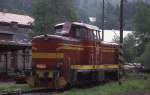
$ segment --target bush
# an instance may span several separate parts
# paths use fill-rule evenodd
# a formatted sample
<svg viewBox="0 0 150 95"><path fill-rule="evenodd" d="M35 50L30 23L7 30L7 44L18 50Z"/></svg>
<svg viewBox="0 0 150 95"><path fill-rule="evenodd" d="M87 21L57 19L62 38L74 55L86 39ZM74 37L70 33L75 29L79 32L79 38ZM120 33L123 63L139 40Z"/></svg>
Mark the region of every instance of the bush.
<svg viewBox="0 0 150 95"><path fill-rule="evenodd" d="M141 62L145 67L146 69L150 69L150 41L146 46L146 48L144 52L141 56Z"/></svg>

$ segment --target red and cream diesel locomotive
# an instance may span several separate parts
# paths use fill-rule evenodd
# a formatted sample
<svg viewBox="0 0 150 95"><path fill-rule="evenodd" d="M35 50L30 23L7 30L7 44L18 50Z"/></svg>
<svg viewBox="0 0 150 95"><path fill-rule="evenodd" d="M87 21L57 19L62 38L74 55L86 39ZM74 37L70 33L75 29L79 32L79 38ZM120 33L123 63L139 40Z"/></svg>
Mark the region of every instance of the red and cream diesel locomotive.
<svg viewBox="0 0 150 95"><path fill-rule="evenodd" d="M118 44L111 43L107 43L101 40L101 32L99 28L95 26L83 23L75 22L67 22L55 25L55 34L53 35L42 35L34 37L32 41L32 57L33 69L33 73L28 79L28 83L33 86L45 86L51 88L62 88L68 85L75 85L80 84L97 82L106 80L111 79L118 79L118 74L120 67L118 59L119 54L118 52L119 48Z"/></svg>

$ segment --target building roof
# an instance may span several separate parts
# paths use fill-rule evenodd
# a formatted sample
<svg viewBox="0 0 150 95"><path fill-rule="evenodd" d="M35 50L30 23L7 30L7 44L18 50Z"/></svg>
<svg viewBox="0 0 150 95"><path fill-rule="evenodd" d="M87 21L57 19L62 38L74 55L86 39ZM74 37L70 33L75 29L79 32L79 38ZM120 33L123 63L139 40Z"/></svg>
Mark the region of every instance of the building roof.
<svg viewBox="0 0 150 95"><path fill-rule="evenodd" d="M25 15L16 14L3 12L0 12L0 22L3 23L1 22L11 24L12 22L16 22L20 25L30 26L34 21L34 19L32 17Z"/></svg>

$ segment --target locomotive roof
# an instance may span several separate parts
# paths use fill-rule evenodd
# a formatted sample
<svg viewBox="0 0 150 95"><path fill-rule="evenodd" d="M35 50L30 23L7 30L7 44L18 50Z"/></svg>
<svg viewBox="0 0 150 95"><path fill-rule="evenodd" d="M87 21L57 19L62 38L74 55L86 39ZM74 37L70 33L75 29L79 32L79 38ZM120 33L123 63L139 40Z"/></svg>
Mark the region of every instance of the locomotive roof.
<svg viewBox="0 0 150 95"><path fill-rule="evenodd" d="M95 30L99 30L100 31L99 27L92 25L84 23L77 22L73 22L70 24L82 26L87 28L90 29ZM66 24L64 23L59 23L61 24L56 24L55 27L60 26Z"/></svg>

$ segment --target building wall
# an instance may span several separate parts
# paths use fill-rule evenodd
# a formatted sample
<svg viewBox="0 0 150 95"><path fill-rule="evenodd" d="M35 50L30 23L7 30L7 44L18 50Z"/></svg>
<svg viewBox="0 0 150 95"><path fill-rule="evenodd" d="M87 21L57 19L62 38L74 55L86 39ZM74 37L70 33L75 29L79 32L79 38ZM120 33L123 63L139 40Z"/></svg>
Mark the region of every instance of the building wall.
<svg viewBox="0 0 150 95"><path fill-rule="evenodd" d="M20 71L22 71L26 69L31 69L31 48L19 48L15 49L15 47L13 51L11 49L9 50L2 51L1 46L0 48L0 73L3 72L15 72L19 70ZM15 24L15 28L14 25L10 26L1 26L0 24L0 42L5 40L6 41L13 41L19 44L28 44L30 43L29 32L31 32L31 29L25 28L21 28L16 25Z"/></svg>
<svg viewBox="0 0 150 95"><path fill-rule="evenodd" d="M15 35L14 36L14 40L18 42L25 43L29 43L30 41L29 32L32 30L30 29L18 28L15 32L14 30Z"/></svg>
<svg viewBox="0 0 150 95"><path fill-rule="evenodd" d="M0 40L12 41L13 39L13 35L12 34L8 34L0 33Z"/></svg>
<svg viewBox="0 0 150 95"><path fill-rule="evenodd" d="M14 41L26 43L30 42L30 38L28 34L30 33L28 32L32 32L32 30L27 28L21 28L17 26L14 27L13 25L11 26L1 26L0 24L0 40L5 40L6 38L6 41L9 37L9 39Z"/></svg>
<svg viewBox="0 0 150 95"><path fill-rule="evenodd" d="M5 60L6 62L4 54L1 53L0 56L0 72L6 71L5 70L4 66L5 68Z"/></svg>

